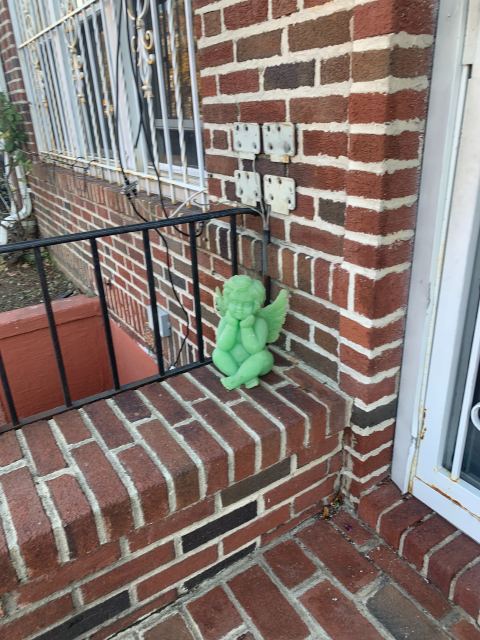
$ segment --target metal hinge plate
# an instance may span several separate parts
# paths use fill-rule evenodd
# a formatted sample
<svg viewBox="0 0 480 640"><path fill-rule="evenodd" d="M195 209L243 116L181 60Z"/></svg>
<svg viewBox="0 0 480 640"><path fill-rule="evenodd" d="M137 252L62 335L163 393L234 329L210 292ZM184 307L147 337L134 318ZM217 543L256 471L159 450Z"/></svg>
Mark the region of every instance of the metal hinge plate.
<svg viewBox="0 0 480 640"><path fill-rule="evenodd" d="M295 209L296 205L295 183L294 179L270 175L265 175L263 179L264 193L265 203L271 207L271 211L286 215L291 211Z"/></svg>
<svg viewBox="0 0 480 640"><path fill-rule="evenodd" d="M274 162L281 162L285 163L290 161L290 157L295 156L295 126L291 123L266 123L262 125L264 153L270 156L270 160Z"/></svg>
<svg viewBox="0 0 480 640"><path fill-rule="evenodd" d="M233 148L241 157L249 159L254 159L255 155L260 153L261 148L260 133L260 125L256 123L236 123L233 127Z"/></svg>
<svg viewBox="0 0 480 640"><path fill-rule="evenodd" d="M254 207L261 198L261 188L260 177L258 173L236 170L235 173L235 190L237 199L244 204Z"/></svg>

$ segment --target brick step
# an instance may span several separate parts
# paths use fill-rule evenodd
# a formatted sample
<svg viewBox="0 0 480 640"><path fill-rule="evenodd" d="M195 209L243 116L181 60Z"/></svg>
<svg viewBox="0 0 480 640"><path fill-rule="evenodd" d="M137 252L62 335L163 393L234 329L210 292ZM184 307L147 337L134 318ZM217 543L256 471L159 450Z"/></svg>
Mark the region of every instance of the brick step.
<svg viewBox="0 0 480 640"><path fill-rule="evenodd" d="M148 617L117 636L118 640L156 640L170 638L177 640L304 640L350 640L356 637L367 640L390 640L408 638L412 640L480 640L480 630L434 586L413 569L347 509L341 508L328 520L313 518L298 527L204 584L195 592L187 594L182 600Z"/></svg>
<svg viewBox="0 0 480 640"><path fill-rule="evenodd" d="M178 594L302 521L335 496L340 469L342 432L348 421L349 406L338 394L313 392L300 368L283 360L259 387L253 390L225 392L214 369L209 367L72 411L0 436L0 511L3 527L0 531L0 595L5 606L0 611L0 632L11 640L37 637L46 639L78 637L90 629L99 629L120 614L126 623L174 600Z"/></svg>
<svg viewBox="0 0 480 640"><path fill-rule="evenodd" d="M386 481L361 498L358 509L359 516L394 549L402 557L426 579L480 624L480 545L464 534L417 499L408 494L402 495L399 489L390 481Z"/></svg>

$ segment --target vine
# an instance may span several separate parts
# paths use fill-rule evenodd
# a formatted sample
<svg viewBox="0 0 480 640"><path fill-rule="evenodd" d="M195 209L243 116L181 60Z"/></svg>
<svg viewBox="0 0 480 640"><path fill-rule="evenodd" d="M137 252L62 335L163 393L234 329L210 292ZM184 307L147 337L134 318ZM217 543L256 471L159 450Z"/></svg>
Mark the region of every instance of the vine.
<svg viewBox="0 0 480 640"><path fill-rule="evenodd" d="M11 102L5 93L0 92L0 137L3 141L3 149L9 155L10 163L10 172L17 167L22 167L26 175L30 170L31 164L23 148L27 141L27 136L23 122L22 116L17 109Z"/></svg>
<svg viewBox="0 0 480 640"><path fill-rule="evenodd" d="M3 168L3 176L0 176L0 203L4 211L0 218L0 225L2 229L2 243L4 237L9 241L26 240L26 229L25 222L20 215L25 205L25 199L28 195L27 176L31 169L31 163L24 148L28 140L22 115L11 101L6 93L0 91L0 152L3 156L4 161ZM24 254L11 254L6 261L17 262Z"/></svg>

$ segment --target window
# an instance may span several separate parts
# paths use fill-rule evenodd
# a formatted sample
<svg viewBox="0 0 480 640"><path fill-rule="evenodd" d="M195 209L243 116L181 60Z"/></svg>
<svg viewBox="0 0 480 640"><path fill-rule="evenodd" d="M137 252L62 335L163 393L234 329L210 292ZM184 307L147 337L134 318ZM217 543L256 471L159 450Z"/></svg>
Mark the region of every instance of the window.
<svg viewBox="0 0 480 640"><path fill-rule="evenodd" d="M191 0L10 0L10 6L30 102L38 146L42 154L92 170L111 180L122 181L122 169L140 179L147 190L152 191L158 178L169 187L169 196L174 200L204 189L203 154L197 86Z"/></svg>

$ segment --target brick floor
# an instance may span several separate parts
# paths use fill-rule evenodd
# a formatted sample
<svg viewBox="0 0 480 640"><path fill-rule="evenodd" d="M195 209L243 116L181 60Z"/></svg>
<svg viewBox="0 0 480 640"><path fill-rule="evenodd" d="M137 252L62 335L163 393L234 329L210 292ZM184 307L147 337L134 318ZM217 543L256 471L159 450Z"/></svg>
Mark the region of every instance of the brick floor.
<svg viewBox="0 0 480 640"><path fill-rule="evenodd" d="M173 604L147 618L115 637L119 640L390 640L467 640L480 638L480 629L473 619L418 573L413 566L402 559L376 534L370 530L353 514L343 508L328 521L313 518L195 589Z"/></svg>

